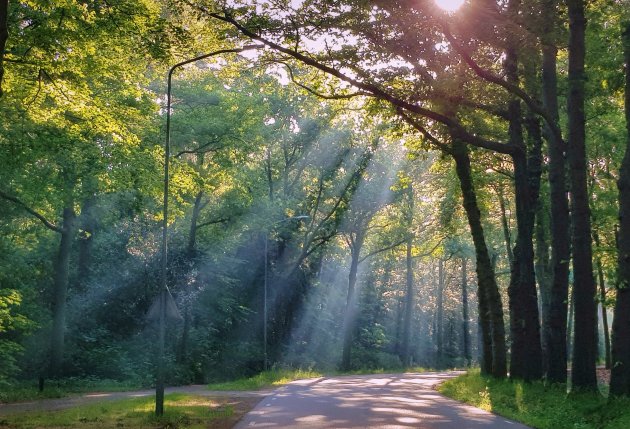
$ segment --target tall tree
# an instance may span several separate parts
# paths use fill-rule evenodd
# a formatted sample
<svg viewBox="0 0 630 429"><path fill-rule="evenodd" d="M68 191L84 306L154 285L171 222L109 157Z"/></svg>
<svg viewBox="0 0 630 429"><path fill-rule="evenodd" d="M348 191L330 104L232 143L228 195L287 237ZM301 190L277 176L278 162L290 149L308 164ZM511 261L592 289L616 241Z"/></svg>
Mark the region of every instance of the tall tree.
<svg viewBox="0 0 630 429"><path fill-rule="evenodd" d="M2 84L4 76L4 72L5 50L7 41L9 37L8 19L9 9L9 0L2 0L0 3L0 98L3 94Z"/></svg>
<svg viewBox="0 0 630 429"><path fill-rule="evenodd" d="M630 396L630 19L626 19L622 25L622 37L625 68L625 82L624 93L626 132L626 144L625 153L620 170L618 182L619 198L619 228L617 245L618 255L618 287L614 313L612 339L612 366L610 386L610 393L617 396L621 395Z"/></svg>
<svg viewBox="0 0 630 429"><path fill-rule="evenodd" d="M469 310L468 287L467 258L462 255L461 262L461 278L462 300L462 327L463 349L466 366L470 367L472 364L471 345L469 321Z"/></svg>
<svg viewBox="0 0 630 429"><path fill-rule="evenodd" d="M407 217L406 221L408 230L406 240L406 284L404 303L404 318L403 323L401 360L405 366L411 366L411 361L410 345L411 337L411 324L415 299L414 288L413 260L412 255L414 236L412 228L414 215L414 199L413 184L409 182L407 189Z"/></svg>
<svg viewBox="0 0 630 429"><path fill-rule="evenodd" d="M585 139L585 81L586 77L584 67L586 50L585 33L586 27L585 8L583 0L567 0L569 23L569 64L568 73L569 91L567 101L568 123L568 142L567 153L570 170L572 246L573 258L575 314L574 328L575 332L572 366L572 384L574 388L593 390L597 388L595 369L597 356L596 331L596 289L593 274L590 214L587 184L587 169Z"/></svg>
<svg viewBox="0 0 630 429"><path fill-rule="evenodd" d="M471 171L471 163L467 146L457 139L453 139L452 155L454 159L463 197L463 205L466 212L475 249L477 261L478 303L482 337L482 372L501 378L506 376L507 370L507 362L503 316L503 310L495 273L486 242L479 208Z"/></svg>
<svg viewBox="0 0 630 429"><path fill-rule="evenodd" d="M546 122L544 130L548 146L549 161L548 168L550 210L551 216L551 263L552 275L550 292L549 316L544 323L543 336L546 352L547 379L553 382L566 382L567 374L567 310L570 250L569 223L569 215L566 182L565 151L565 143ZM559 123L559 112L557 74L557 60L558 4L557 0L544 0L541 4L543 21L541 22L542 66L542 97L544 105L555 125Z"/></svg>

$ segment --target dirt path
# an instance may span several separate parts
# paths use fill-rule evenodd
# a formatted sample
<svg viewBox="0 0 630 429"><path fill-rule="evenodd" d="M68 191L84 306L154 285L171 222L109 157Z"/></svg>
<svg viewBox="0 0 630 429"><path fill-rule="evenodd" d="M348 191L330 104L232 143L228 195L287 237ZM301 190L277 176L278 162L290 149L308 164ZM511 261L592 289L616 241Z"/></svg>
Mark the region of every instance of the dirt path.
<svg viewBox="0 0 630 429"><path fill-rule="evenodd" d="M154 396L156 390L139 390L141 391L121 392L96 392L70 397L55 399L45 399L33 401L7 404L0 404L0 416L23 412L36 411L51 411L65 409L87 404L120 399ZM193 385L189 386L171 387L165 389L165 393L183 393L211 397L259 398L260 400L272 393L272 390L248 391L214 391L208 390L206 385Z"/></svg>

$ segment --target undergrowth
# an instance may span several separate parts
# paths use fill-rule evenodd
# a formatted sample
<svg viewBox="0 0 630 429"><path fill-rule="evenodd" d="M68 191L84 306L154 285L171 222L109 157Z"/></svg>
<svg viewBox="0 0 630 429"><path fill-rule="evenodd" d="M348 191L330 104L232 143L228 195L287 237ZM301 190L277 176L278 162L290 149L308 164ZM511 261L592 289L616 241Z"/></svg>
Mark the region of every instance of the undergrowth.
<svg viewBox="0 0 630 429"><path fill-rule="evenodd" d="M500 380L480 375L479 370L472 370L467 374L445 382L438 388L441 393L452 398L518 421L537 429L630 429L630 399L614 399L609 401L598 392L581 392L567 394L566 384L547 385L542 382L527 383L519 381Z"/></svg>
<svg viewBox="0 0 630 429"><path fill-rule="evenodd" d="M57 380L46 380L43 391L39 391L37 380L0 384L0 403L4 403L25 401L50 398L60 398L75 394L100 391L107 392L112 392L136 390L146 387L135 381L126 381L106 380L87 378L69 378Z"/></svg>

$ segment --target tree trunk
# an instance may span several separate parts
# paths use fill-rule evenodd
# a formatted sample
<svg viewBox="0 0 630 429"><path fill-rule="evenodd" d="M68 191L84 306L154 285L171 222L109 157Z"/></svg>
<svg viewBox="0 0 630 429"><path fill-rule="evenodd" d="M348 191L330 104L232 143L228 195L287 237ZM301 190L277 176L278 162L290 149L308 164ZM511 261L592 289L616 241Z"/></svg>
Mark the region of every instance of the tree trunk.
<svg viewBox="0 0 630 429"><path fill-rule="evenodd" d="M585 53L585 38L586 20L583 0L567 0L569 23L569 41L568 94L567 105L569 138L567 151L570 169L571 199L571 215L575 308L573 357L572 364L572 384L575 389L597 390L597 384L595 368L597 355L596 332L597 325L595 296L596 290L593 276L590 214L587 184L587 169L585 139L585 73L584 69Z"/></svg>
<svg viewBox="0 0 630 429"><path fill-rule="evenodd" d="M568 306L567 322L566 333L567 331L566 340L566 344L567 356L572 356L573 346L574 323L575 305L575 299L574 295L571 290Z"/></svg>
<svg viewBox="0 0 630 429"><path fill-rule="evenodd" d="M186 251L188 260L190 264L195 264L196 254L196 235L199 216L202 208L202 201L204 193L201 189L196 195L191 216L191 220L190 224L188 242ZM183 311L184 320L180 342L177 354L177 359L180 364L186 361L188 350L188 343L191 321L191 299L187 296L184 300L184 307Z"/></svg>
<svg viewBox="0 0 630 429"><path fill-rule="evenodd" d="M268 193L269 201L272 202L274 201L274 190L273 177L271 157L271 148L268 146L266 149L266 171L268 186Z"/></svg>
<svg viewBox="0 0 630 429"><path fill-rule="evenodd" d="M396 308L397 310L396 314L395 335L395 348L394 352L402 359L400 360L404 362L402 351L402 336L403 328L402 328L404 316L405 300L406 300L405 296L401 293L398 297Z"/></svg>
<svg viewBox="0 0 630 429"><path fill-rule="evenodd" d="M626 140L627 144L625 154L622 163L618 182L619 200L619 228L617 237L618 263L618 283L617 298L614 311L612 342L612 358L613 364L611 373L610 394L617 396L621 395L630 396L630 244L630 21L625 21L622 30L622 37L626 69L625 78L625 98Z"/></svg>
<svg viewBox="0 0 630 429"><path fill-rule="evenodd" d="M205 193L201 190L196 195L191 216L191 220L189 232L189 238L187 246L187 253L189 258L194 258L196 255L196 235L198 227L197 227L200 214L202 207L202 200Z"/></svg>
<svg viewBox="0 0 630 429"><path fill-rule="evenodd" d="M508 222L506 204L502 186L500 184L497 193L498 194L499 206L501 214L501 220L503 231L504 239L506 247L506 253L508 257L510 264L513 262L514 258L512 246L511 234L510 229Z"/></svg>
<svg viewBox="0 0 630 429"><path fill-rule="evenodd" d="M508 290L510 314L511 351L510 368L510 377L529 380L542 378L542 353L540 339L538 304L536 289L533 240L535 209L537 199L540 169L538 168L538 177L530 172L528 153L523 136L520 99L514 98L508 104L509 126L509 143L516 149L513 153L515 199L517 227L518 231L512 264L510 283ZM512 36L508 36L509 46L506 52L505 69L507 80L515 85L519 84L516 44ZM518 13L520 0L510 0L507 11L515 17ZM532 178L538 179L537 183L532 183ZM530 131L530 138L536 132Z"/></svg>
<svg viewBox="0 0 630 429"><path fill-rule="evenodd" d="M53 309L53 325L51 337L50 372L51 377L56 378L61 375L61 366L63 359L65 332L66 302L68 286L70 252L72 245L72 239L74 235L75 223L75 213L71 207L66 207L63 211L63 220L61 238L58 253L54 262Z"/></svg>
<svg viewBox="0 0 630 429"><path fill-rule="evenodd" d="M505 378L507 371L505 332L501 299L492 264L486 243L473 181L468 150L465 144L457 139L453 139L452 154L456 164L456 170L463 196L463 204L467 217L476 253L476 268L478 287L478 301L482 343L482 354L481 371L485 374L491 374L498 378Z"/></svg>
<svg viewBox="0 0 630 429"><path fill-rule="evenodd" d="M517 211L518 234L516 242L509 289L510 323L512 344L510 366L510 377L515 378L521 378L525 380L534 380L542 377L542 352L540 338L538 304L536 289L534 266L533 238L533 215L532 204L527 183L527 169L524 154L520 151L513 156L514 162L515 187Z"/></svg>
<svg viewBox="0 0 630 429"><path fill-rule="evenodd" d="M411 326L411 322L413 318L414 288L413 262L412 255L413 236L410 234L407 239L406 260L406 286L405 303L402 346L402 362L404 366L410 366L411 362L410 346Z"/></svg>
<svg viewBox="0 0 630 429"><path fill-rule="evenodd" d="M604 337L604 350L605 354L604 357L606 369L611 369L611 358L610 339L610 335L606 302L606 287L602 264L601 257L597 254L596 260L596 264L599 286L599 299L601 307L601 311ZM600 242L599 235L595 229L593 232L593 238L596 246L599 248L601 243Z"/></svg>
<svg viewBox="0 0 630 429"><path fill-rule="evenodd" d="M464 355L466 363L466 367L471 367L472 361L470 343L469 314L468 304L467 275L467 259L463 256L461 264L461 271L462 279L461 277L462 297L462 332Z"/></svg>
<svg viewBox="0 0 630 429"><path fill-rule="evenodd" d="M438 277L437 300L436 325L436 342L437 346L436 365L440 370L444 364L444 331L443 327L444 323L443 299L444 285L444 263L442 259L438 259Z"/></svg>
<svg viewBox="0 0 630 429"><path fill-rule="evenodd" d="M543 203L542 197L537 208L535 232L536 240L536 277L539 285L540 301L540 309L542 325L542 336L543 371L545 375L549 370L548 348L547 339L550 326L551 286L551 271L549 250L548 237L547 233L549 224L549 215L547 209Z"/></svg>
<svg viewBox="0 0 630 429"><path fill-rule="evenodd" d="M409 184L407 191L409 210L407 214L407 223L408 233L406 247L406 285L405 306L403 332L402 347L402 362L404 366L410 366L411 362L410 346L411 326L411 322L413 318L414 288L413 261L412 257L413 235L411 231L414 213L414 197L412 184Z"/></svg>
<svg viewBox="0 0 630 429"><path fill-rule="evenodd" d="M551 280L548 325L544 331L544 340L546 355L547 381L565 384L567 376L567 313L570 249L569 242L569 216L566 181L564 143L545 125L545 136L548 142L549 152L548 174L550 191L551 235L552 252L551 257ZM542 78L543 100L546 109L555 122L559 123L559 116L557 80L557 57L556 36L557 0L544 0L542 7L542 15L545 20L542 41Z"/></svg>
<svg viewBox="0 0 630 429"><path fill-rule="evenodd" d="M363 232L358 232L351 248L351 261L348 282L348 290L347 299L344 322L344 331L341 370L349 370L351 367L351 350L357 313L357 304L356 287L359 259L360 254L364 239Z"/></svg>
<svg viewBox="0 0 630 429"><path fill-rule="evenodd" d="M3 94L2 86L4 74L4 57L6 48L6 44L9 37L8 26L8 16L9 0L0 0L0 98Z"/></svg>
<svg viewBox="0 0 630 429"><path fill-rule="evenodd" d="M77 279L76 284L78 289L84 291L89 283L91 275L92 255L92 251L94 240L94 236L96 228L96 222L94 210L95 208L95 197L92 195L86 198L81 209L80 224L81 232L79 236L78 247L77 272Z"/></svg>

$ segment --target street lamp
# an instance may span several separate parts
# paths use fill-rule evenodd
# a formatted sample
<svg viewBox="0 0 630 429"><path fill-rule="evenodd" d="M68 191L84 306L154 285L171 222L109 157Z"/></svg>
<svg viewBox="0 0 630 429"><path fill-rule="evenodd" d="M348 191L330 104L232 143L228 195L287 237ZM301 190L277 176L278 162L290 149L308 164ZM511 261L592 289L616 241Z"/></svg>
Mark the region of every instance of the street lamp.
<svg viewBox="0 0 630 429"><path fill-rule="evenodd" d="M265 228L264 239L264 279L263 314L263 337L264 359L264 370L268 369L267 337L268 333L267 331L268 315L268 238L268 229L271 227L281 223L287 222L291 220L308 219L311 217L307 215L300 215L283 219L267 225Z"/></svg>
<svg viewBox="0 0 630 429"><path fill-rule="evenodd" d="M200 60L223 54L232 53L239 53L250 50L261 48L263 45L247 45L241 48L227 49L218 50L177 63L168 70L167 89L166 132L165 145L164 166L163 209L162 239L161 270L161 295L159 303L159 351L156 382L156 398L155 413L159 416L163 415L164 409L164 361L167 305L169 292L167 284L167 266L168 244L167 236L168 228L168 204L169 182L170 142L171 104L172 77L175 70L180 67Z"/></svg>

